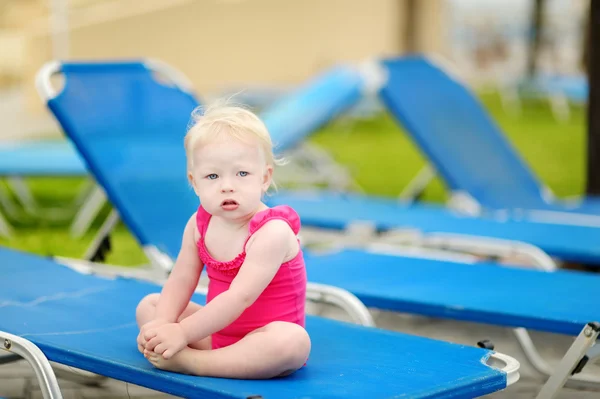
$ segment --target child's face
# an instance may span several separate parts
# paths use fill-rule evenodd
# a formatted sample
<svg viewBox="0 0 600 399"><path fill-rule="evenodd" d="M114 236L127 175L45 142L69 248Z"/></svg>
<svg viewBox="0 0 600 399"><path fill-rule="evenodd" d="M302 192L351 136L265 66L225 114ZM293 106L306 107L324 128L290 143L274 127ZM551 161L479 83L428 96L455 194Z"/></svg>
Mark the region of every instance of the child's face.
<svg viewBox="0 0 600 399"><path fill-rule="evenodd" d="M267 166L257 142L243 142L232 138L224 137L198 146L193 153L193 167L190 179L203 207L212 215L233 219L241 218L256 211L261 203L262 195L268 188L271 182L272 168Z"/></svg>

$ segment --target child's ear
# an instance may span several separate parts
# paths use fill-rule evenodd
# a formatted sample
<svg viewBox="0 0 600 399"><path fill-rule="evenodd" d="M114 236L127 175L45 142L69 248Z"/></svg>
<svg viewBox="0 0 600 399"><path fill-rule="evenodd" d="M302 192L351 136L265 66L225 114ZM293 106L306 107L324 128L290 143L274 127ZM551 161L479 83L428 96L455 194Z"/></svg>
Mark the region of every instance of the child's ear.
<svg viewBox="0 0 600 399"><path fill-rule="evenodd" d="M273 172L273 167L270 165L266 165L264 174L263 179L262 189L263 193L266 193L271 185Z"/></svg>
<svg viewBox="0 0 600 399"><path fill-rule="evenodd" d="M198 192L193 175L192 173L188 171L188 179L190 184L193 188L197 196L198 194Z"/></svg>

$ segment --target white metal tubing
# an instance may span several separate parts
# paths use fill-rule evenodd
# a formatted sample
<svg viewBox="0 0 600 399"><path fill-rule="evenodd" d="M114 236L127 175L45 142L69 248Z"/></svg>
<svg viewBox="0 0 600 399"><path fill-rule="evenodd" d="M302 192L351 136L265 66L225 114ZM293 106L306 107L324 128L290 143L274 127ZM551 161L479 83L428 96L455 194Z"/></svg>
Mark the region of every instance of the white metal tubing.
<svg viewBox="0 0 600 399"><path fill-rule="evenodd" d="M39 348L31 342L23 338L1 331L0 332L0 348L11 353L17 354L22 357L31 365L34 370L40 385L40 388L45 399L62 399L62 395L54 372L47 358Z"/></svg>
<svg viewBox="0 0 600 399"><path fill-rule="evenodd" d="M343 289L337 287L314 283L307 283L307 298L315 301L328 303L336 305L344 310L357 322L365 326L374 327L375 323L371 314L366 306L355 296L351 293Z"/></svg>

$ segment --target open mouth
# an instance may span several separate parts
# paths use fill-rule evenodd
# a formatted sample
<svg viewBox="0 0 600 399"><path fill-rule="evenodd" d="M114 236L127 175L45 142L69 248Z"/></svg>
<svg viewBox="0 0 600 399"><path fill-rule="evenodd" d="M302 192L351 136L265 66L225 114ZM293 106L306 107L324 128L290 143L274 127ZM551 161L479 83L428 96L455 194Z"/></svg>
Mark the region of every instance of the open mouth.
<svg viewBox="0 0 600 399"><path fill-rule="evenodd" d="M228 200L224 200L221 204L221 206L223 209L230 210L236 209L239 205L235 200L227 199Z"/></svg>

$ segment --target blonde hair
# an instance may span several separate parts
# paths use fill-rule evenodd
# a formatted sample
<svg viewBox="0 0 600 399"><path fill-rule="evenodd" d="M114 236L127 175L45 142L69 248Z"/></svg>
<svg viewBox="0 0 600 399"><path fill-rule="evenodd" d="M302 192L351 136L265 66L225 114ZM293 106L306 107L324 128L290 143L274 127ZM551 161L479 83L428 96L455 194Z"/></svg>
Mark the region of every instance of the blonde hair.
<svg viewBox="0 0 600 399"><path fill-rule="evenodd" d="M283 164L285 160L274 157L273 144L268 129L261 119L254 113L240 105L229 104L218 101L205 108L201 106L194 109L191 115L191 121L184 139L184 147L186 152L188 172L193 169L193 152L196 147L224 135L246 142L250 139L256 139L267 164L272 167ZM271 186L275 186L273 181Z"/></svg>

